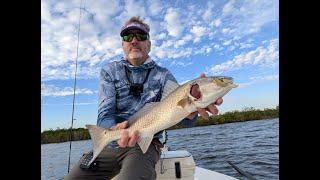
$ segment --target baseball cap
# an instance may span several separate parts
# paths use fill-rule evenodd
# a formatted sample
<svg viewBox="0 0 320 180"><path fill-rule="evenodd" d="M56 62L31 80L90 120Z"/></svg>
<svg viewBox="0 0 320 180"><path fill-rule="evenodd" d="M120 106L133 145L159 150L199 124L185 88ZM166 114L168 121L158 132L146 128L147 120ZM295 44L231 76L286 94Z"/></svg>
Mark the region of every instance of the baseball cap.
<svg viewBox="0 0 320 180"><path fill-rule="evenodd" d="M136 29L140 30L145 33L148 34L149 34L149 30L148 30L141 24L137 22L132 22L128 24L127 25L122 27L121 30L120 36L124 36L122 35L129 30Z"/></svg>

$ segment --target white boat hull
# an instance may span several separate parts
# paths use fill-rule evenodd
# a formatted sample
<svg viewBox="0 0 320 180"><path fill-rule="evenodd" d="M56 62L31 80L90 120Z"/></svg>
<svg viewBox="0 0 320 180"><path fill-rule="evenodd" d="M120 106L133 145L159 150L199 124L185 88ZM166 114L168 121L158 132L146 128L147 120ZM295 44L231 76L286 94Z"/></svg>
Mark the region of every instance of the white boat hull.
<svg viewBox="0 0 320 180"><path fill-rule="evenodd" d="M236 178L220 173L202 168L200 167L196 167L194 160L192 156L189 152L184 150L178 151L162 151L161 158L157 163L155 168L157 173L157 180L237 180ZM117 179L117 176L112 179L115 180Z"/></svg>
<svg viewBox="0 0 320 180"><path fill-rule="evenodd" d="M161 158L156 165L157 179L158 180L237 180L237 179L230 176L224 175L224 174L209 170L199 167L195 166L195 164L194 160L192 156L189 152L184 150L179 150L181 151L162 151Z"/></svg>
<svg viewBox="0 0 320 180"><path fill-rule="evenodd" d="M196 167L195 170L195 176L194 180L237 180L236 178L223 174L213 171L205 169L200 167Z"/></svg>

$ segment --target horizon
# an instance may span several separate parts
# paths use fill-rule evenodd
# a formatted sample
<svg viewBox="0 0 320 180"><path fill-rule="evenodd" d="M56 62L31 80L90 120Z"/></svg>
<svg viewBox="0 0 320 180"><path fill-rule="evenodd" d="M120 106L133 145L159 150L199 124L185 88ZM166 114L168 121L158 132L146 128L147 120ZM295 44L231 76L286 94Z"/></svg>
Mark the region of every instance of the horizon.
<svg viewBox="0 0 320 180"><path fill-rule="evenodd" d="M248 0L238 1L233 0L195 1L180 0L171 2L158 0L150 1L126 0L100 1L84 0L82 6L76 95L75 104L75 119L73 128L82 128L86 124L96 124L98 108L98 76L103 65L109 62L120 60L122 53L121 40L119 34L121 26L132 16L140 16L150 27L150 39L152 44L150 56L157 64L166 68L172 73L180 84L198 77L204 72L207 76L220 75L231 76L239 87L232 90L223 98L224 102L218 108L221 113L252 107L256 109L273 108L279 105L279 1L252 1ZM41 132L59 127L69 129L71 126L73 91L80 0L66 1L55 1L41 0Z"/></svg>
<svg viewBox="0 0 320 180"><path fill-rule="evenodd" d="M45 129L40 132L49 131L50 131L54 130L52 131L59 130L66 130L71 128L72 127L66 128L55 127L57 128L55 129L51 128L49 129ZM222 115L229 112L239 111L240 112L246 110L244 109L249 109L254 107L245 107L241 110L235 110L229 111L222 113L219 112L217 115ZM259 110L264 111L262 110L268 109L268 108L258 109L254 108L254 110ZM273 108L269 108L270 109L275 109L280 106L278 104L277 106ZM76 127L78 128L72 128L75 129L81 128L86 129L86 127ZM209 117L213 116L215 116L210 113L209 114Z"/></svg>

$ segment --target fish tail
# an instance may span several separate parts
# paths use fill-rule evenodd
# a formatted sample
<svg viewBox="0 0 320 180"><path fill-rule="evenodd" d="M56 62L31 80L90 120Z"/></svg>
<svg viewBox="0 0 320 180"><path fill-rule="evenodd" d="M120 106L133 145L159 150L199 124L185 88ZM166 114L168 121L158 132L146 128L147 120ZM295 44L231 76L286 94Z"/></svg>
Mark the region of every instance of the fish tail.
<svg viewBox="0 0 320 180"><path fill-rule="evenodd" d="M109 129L102 128L95 125L86 125L87 128L91 137L93 144L93 157L89 163L89 165L92 163L104 148L106 145L117 138L117 135L115 135L120 133L118 132L109 130Z"/></svg>

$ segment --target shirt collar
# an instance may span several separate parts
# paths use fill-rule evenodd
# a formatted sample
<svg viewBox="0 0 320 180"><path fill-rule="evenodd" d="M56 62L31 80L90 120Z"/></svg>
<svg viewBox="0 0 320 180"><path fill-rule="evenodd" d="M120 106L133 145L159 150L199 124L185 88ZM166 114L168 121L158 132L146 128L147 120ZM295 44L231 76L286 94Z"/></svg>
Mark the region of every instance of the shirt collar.
<svg viewBox="0 0 320 180"><path fill-rule="evenodd" d="M139 66L135 66L131 65L128 61L123 58L122 58L121 62L122 61L124 65L125 65L131 69L138 69L142 68L145 69L153 68L155 66L155 62L149 57L148 58L143 64Z"/></svg>

